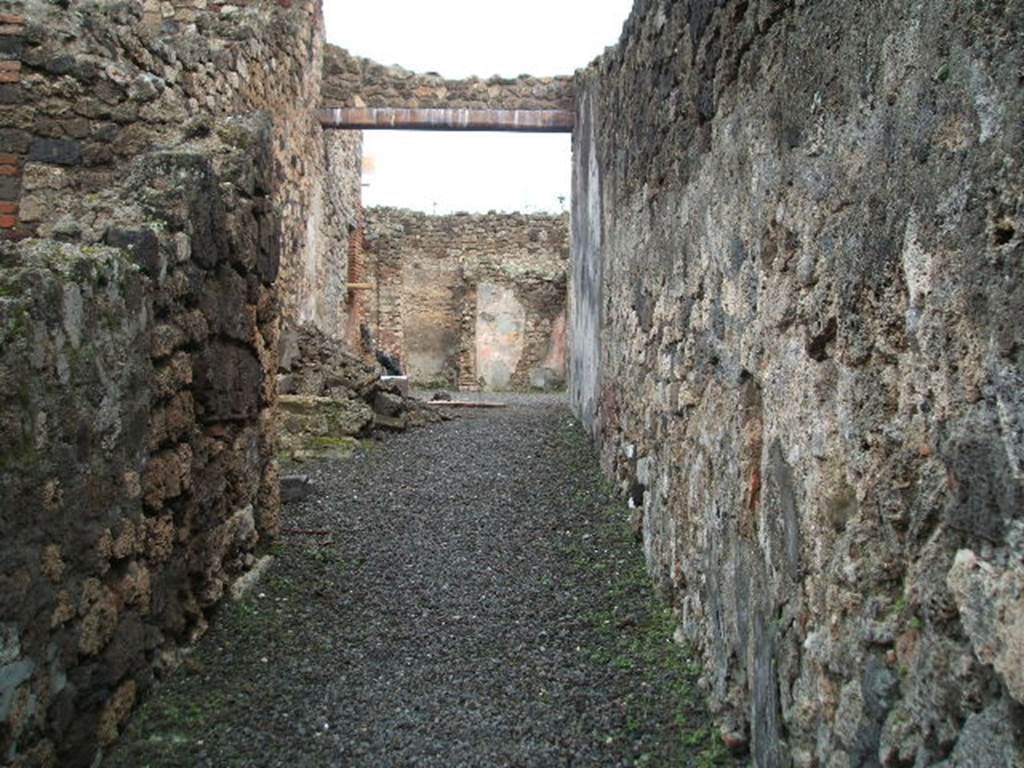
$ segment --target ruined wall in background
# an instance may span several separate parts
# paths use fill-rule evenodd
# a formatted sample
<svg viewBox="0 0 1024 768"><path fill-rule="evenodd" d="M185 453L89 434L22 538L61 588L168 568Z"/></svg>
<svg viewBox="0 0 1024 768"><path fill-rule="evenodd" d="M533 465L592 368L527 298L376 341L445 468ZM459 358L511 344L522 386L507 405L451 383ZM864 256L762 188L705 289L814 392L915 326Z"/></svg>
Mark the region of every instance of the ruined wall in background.
<svg viewBox="0 0 1024 768"><path fill-rule="evenodd" d="M279 326L279 291L285 319L297 317L302 301L299 279L323 223L325 148L311 112L317 103L322 24L316 3L250 3L245 7L163 3L159 15L142 3L79 3L70 8L36 0L17 4L0 28L3 72L17 72L0 85L0 136L13 153L0 193L16 211L1 221L7 242L0 253L0 523L0 759L15 765L91 765L96 747L106 745L177 646L203 632L208 611L251 567L278 524L278 487L272 421Z"/></svg>
<svg viewBox="0 0 1024 768"><path fill-rule="evenodd" d="M370 325L380 347L398 358L416 384L493 390L560 387L564 381L566 272L568 253L567 217L547 214L459 214L440 216L389 208L372 208L367 211L366 249L367 273L374 285L368 293Z"/></svg>
<svg viewBox="0 0 1024 768"><path fill-rule="evenodd" d="M620 46L579 76L575 144L573 402L599 440L605 466L633 499L651 571L677 608L684 633L705 654L707 684L730 744L749 742L758 766L1018 765L1022 759L1024 527L1024 282L1024 176L1023 3L979 2L839 2L649 0L638 3Z"/></svg>
<svg viewBox="0 0 1024 768"><path fill-rule="evenodd" d="M325 54L322 107L371 107L571 110L573 106L573 79L567 76L539 77L524 75L514 78L494 77L484 80L474 77L461 80L450 80L433 73L415 73L398 66L384 66L367 59L354 56L337 46L327 45Z"/></svg>

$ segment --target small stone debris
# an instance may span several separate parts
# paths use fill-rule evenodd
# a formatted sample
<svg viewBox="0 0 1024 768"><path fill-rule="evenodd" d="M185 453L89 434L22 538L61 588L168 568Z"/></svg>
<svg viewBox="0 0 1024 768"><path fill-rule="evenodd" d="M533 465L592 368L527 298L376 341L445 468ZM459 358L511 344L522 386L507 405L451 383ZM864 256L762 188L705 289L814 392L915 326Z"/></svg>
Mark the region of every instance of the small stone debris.
<svg viewBox="0 0 1024 768"><path fill-rule="evenodd" d="M281 477L281 489L280 491L282 503L287 504L302 501L310 496L315 488L315 486L308 475L286 475Z"/></svg>
<svg viewBox="0 0 1024 768"><path fill-rule="evenodd" d="M503 408L507 407L507 403L496 402L474 401L442 400L431 400L429 404L436 407L467 408Z"/></svg>

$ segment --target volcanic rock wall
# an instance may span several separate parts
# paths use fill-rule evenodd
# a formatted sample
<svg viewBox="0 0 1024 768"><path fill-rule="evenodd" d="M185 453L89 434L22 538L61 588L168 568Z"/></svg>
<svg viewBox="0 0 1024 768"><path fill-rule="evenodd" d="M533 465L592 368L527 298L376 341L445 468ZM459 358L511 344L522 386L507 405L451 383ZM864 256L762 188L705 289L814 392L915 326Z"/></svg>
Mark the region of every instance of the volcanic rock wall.
<svg viewBox="0 0 1024 768"><path fill-rule="evenodd" d="M756 765L778 766L1020 765L1022 761L1024 525L1024 165L1024 2L839 2L640 0L617 47L578 76L574 171L571 392L574 406L599 439L605 466L632 497L652 574L675 603L684 633L705 654L708 688L732 745L749 740Z"/></svg>
<svg viewBox="0 0 1024 768"><path fill-rule="evenodd" d="M0 524L0 759L15 765L92 765L95 749L116 739L120 724L178 645L203 632L208 611L249 567L277 527L278 487L272 424L279 318L295 323L320 279L306 267L324 264L318 249L348 225L324 175L328 155L312 111L318 103L322 24L317 3L257 2L201 8L195 3L117 3L77 3L70 7L32 0L0 19L0 53L5 63L0 105L5 170L0 195L13 212L0 219L7 241L0 254Z"/></svg>
<svg viewBox="0 0 1024 768"><path fill-rule="evenodd" d="M514 78L493 77L485 80L473 77L461 80L450 80L433 73L420 74L395 66L384 66L367 59L354 56L337 46L327 45L325 54L322 107L370 107L571 110L573 106L573 78L564 76L540 77L524 75Z"/></svg>
<svg viewBox="0 0 1024 768"><path fill-rule="evenodd" d="M249 195L228 190L255 170L249 153L271 153L269 124L235 122L235 135L251 139L216 158L211 145L146 156L134 164L122 190L121 220L111 220L107 239L119 249L30 239L0 249L0 299L3 317L0 367L5 385L0 492L3 528L0 612L5 666L0 667L0 747L13 764L89 765L95 745L112 743L137 696L149 686L167 648L195 637L205 629L205 613L254 562L253 547L277 528L277 475L270 419L275 383L267 367L274 357L277 241L257 245L261 227L271 232L278 222L258 188Z"/></svg>
<svg viewBox="0 0 1024 768"><path fill-rule="evenodd" d="M568 236L566 216L539 214L460 214L436 216L401 209L373 208L367 210L366 255L368 274L372 276L367 322L381 348L398 358L415 384L494 390L558 387L564 382L566 273Z"/></svg>

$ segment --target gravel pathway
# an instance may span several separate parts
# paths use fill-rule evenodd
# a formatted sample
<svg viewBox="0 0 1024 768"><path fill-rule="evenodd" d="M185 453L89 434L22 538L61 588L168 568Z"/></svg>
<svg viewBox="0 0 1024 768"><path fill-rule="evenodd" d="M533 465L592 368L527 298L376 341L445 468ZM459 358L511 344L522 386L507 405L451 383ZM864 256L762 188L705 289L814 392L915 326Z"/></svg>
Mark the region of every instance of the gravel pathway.
<svg viewBox="0 0 1024 768"><path fill-rule="evenodd" d="M627 512L601 479L591 449L559 396L512 397L508 408L460 410L455 420L371 442L347 461L304 466L317 485L313 498L285 507L285 533L275 547L276 561L250 597L222 609L188 661L149 697L104 765L109 768L151 766L531 766L731 765L698 702L697 671L682 647L672 642L672 617L651 595L638 546L626 526Z"/></svg>

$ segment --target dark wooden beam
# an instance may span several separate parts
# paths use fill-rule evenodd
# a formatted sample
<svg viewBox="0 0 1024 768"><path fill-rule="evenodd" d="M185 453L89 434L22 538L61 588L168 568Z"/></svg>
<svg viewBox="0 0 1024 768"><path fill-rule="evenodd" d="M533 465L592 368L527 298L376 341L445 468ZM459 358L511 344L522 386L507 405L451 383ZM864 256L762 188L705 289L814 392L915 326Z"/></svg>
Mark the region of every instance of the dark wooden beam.
<svg viewBox="0 0 1024 768"><path fill-rule="evenodd" d="M402 108L331 108L317 110L321 126L330 129L364 130L497 131L555 133L571 133L574 125L574 113L566 110L510 110L488 109Z"/></svg>

